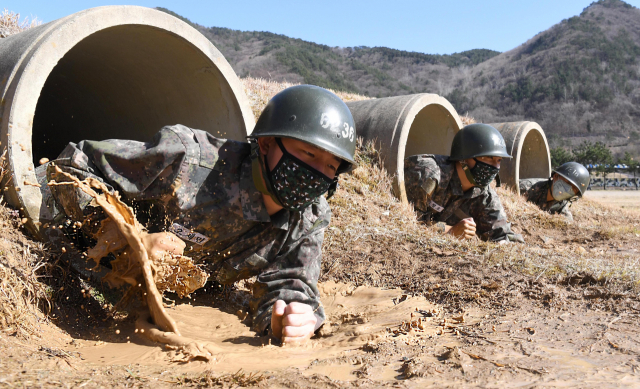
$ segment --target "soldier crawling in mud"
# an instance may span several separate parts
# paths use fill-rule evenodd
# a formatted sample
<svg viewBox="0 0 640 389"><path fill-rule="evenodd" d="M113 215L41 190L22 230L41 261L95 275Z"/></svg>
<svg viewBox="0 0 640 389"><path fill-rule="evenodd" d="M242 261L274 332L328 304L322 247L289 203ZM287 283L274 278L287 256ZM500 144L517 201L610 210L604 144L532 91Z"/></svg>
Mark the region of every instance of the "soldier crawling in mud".
<svg viewBox="0 0 640 389"><path fill-rule="evenodd" d="M356 136L352 116L346 105L335 94L316 86L302 85L289 88L272 98L260 116L248 143L216 138L207 132L176 125L165 127L148 143L128 140L82 141L77 144L71 143L53 163L39 167L39 180L68 181L68 177L56 172L56 167L81 179L93 177L105 183L110 190L120 192L123 200L150 215L147 225L150 233L143 242L147 252L165 252L177 255L187 255L203 265L215 281L225 285L257 275L251 298L252 328L261 334L271 334L287 343L306 341L320 327L325 318L317 287L321 266L321 248L325 230L330 221L331 211L323 194L333 192L339 175L353 169ZM106 217L85 193L70 185L49 186L60 217L70 218L89 237L99 241L101 219ZM127 243L109 250L124 250Z"/></svg>
<svg viewBox="0 0 640 389"><path fill-rule="evenodd" d="M497 177L502 158L512 158L507 152L504 140L498 130L486 124L471 124L460 130L453 139L450 156L424 154L411 156L405 159L404 175L407 198L421 214L422 220L428 223L435 223L440 231L460 238L469 239L478 236L483 240L505 242L513 241L524 242L521 235L513 233L497 193L490 187L490 183Z"/></svg>
<svg viewBox="0 0 640 389"><path fill-rule="evenodd" d="M552 171L551 177L547 178L543 178L523 179L519 180L520 193L529 201L537 205L543 210L553 214L561 214L570 221L574 220L569 208L572 202L576 201L582 196L589 186L590 179L590 175L587 169L582 165L576 162L567 162L556 169Z"/></svg>

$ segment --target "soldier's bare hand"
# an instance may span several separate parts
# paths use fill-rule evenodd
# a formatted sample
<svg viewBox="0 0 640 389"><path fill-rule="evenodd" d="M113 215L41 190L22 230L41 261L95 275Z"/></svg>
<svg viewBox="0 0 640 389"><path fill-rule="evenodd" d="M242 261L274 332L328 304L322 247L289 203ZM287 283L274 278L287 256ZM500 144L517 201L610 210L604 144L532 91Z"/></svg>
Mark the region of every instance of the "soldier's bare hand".
<svg viewBox="0 0 640 389"><path fill-rule="evenodd" d="M282 300L277 300L273 307L271 325L273 335L281 340L283 344L298 344L306 342L313 334L317 320L312 307L306 304L295 302L287 304Z"/></svg>
<svg viewBox="0 0 640 389"><path fill-rule="evenodd" d="M186 244L179 238L171 232L161 232L159 233L142 233L141 236L143 244L144 245L151 260L158 260L167 255L179 256L183 254Z"/></svg>
<svg viewBox="0 0 640 389"><path fill-rule="evenodd" d="M476 225L473 218L467 218L462 220L456 224L450 229L448 233L453 235L461 239L469 239L473 238L476 234Z"/></svg>

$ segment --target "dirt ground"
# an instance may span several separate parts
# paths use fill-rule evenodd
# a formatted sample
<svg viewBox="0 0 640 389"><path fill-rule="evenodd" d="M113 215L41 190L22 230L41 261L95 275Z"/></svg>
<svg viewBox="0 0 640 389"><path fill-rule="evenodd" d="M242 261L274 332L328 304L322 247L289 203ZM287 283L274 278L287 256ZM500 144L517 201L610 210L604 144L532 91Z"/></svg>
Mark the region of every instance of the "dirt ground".
<svg viewBox="0 0 640 389"><path fill-rule="evenodd" d="M608 205L618 206L627 209L640 210L640 191L633 189L629 189L627 190L590 190L586 192L585 197L596 202Z"/></svg>
<svg viewBox="0 0 640 389"><path fill-rule="evenodd" d="M185 335L215 342L221 346L218 361L184 363L172 360L174 354L136 334L132 321L102 323L73 336L47 325L42 340L31 343L3 335L1 341L0 386L5 387L166 387L249 386L295 388L310 387L496 387L634 387L640 383L640 342L637 335L638 308L619 309L596 297L592 305L579 300L584 291L580 286L552 285L531 280L518 280L496 291L493 285L486 285L488 307L469 306L453 312L423 297L408 296L402 290L352 286L328 282L322 285L331 328L304 347L292 348L269 344L267 337L256 337L242 320L243 315L230 312L237 308L221 302L215 296L195 297L199 304L180 302L170 310Z"/></svg>
<svg viewBox="0 0 640 389"><path fill-rule="evenodd" d="M40 301L40 310L4 322L0 336L0 387L257 387L305 388L360 387L599 387L636 387L640 385L639 289L640 231L637 212L584 199L573 205L574 223L544 213L504 188L497 189L514 230L523 234L527 243L503 246L477 241L462 242L440 234L417 220L412 208L402 205L390 193L391 180L380 166L373 149L361 146L360 168L342 180L341 188L332 200L333 222L326 234L320 289L328 320L316 337L303 347L284 346L250 331L247 316L250 280L228 288L209 284L186 299L168 293L164 304L185 336L211 342L220 348L214 360L185 362L178 354L148 340L136 331L134 309L113 306L114 296L100 284L86 280L69 265L73 250L37 246L15 228L21 221L15 212L3 211L2 272L10 266L23 284L27 273L39 274L47 298L38 295L39 286L17 298L4 283L0 297L4 309L22 300L27 307ZM26 260L31 266L19 268Z"/></svg>

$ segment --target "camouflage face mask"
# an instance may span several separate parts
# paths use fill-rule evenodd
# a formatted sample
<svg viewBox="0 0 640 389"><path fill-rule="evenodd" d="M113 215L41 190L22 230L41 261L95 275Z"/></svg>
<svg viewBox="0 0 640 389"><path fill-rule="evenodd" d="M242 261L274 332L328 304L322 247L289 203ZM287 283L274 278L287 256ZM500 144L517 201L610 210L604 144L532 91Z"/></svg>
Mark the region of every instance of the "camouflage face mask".
<svg viewBox="0 0 640 389"><path fill-rule="evenodd" d="M478 160L474 158L476 162L475 166L473 168L469 168L467 164L461 161L462 168L469 181L476 186L483 187L487 186L495 179L499 172L499 168L495 167L491 165Z"/></svg>
<svg viewBox="0 0 640 389"><path fill-rule="evenodd" d="M292 155L287 151L279 138L275 139L283 154L280 160L274 168L274 169L268 172L271 185L280 204L286 209L293 211L300 211L306 207L317 198L326 192L334 181L317 170Z"/></svg>

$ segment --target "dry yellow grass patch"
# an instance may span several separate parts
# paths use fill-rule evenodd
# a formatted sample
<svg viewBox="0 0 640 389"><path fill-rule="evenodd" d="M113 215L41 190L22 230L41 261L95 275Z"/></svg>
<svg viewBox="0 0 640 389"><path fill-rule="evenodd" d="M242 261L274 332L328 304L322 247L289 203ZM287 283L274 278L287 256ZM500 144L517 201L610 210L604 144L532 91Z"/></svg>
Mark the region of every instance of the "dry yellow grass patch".
<svg viewBox="0 0 640 389"><path fill-rule="evenodd" d="M48 307L49 299L46 286L40 280L47 264L42 244L30 240L21 232L17 226L20 222L14 212L0 205L0 227L2 234L0 241L0 332L25 338L38 333L39 323L47 320L39 308Z"/></svg>
<svg viewBox="0 0 640 389"><path fill-rule="evenodd" d="M638 221L633 212L603 207L596 203L582 199L571 207L576 222L570 223L562 216L548 214L507 188L496 188L514 231L524 235L527 244L512 243L504 245L476 240L460 241L449 235L442 235L433 228L419 222L411 205L404 205L390 193L392 179L384 169L377 152L371 143L364 144L360 140L357 156L359 166L352 174L341 177L340 188L330 202L333 213L332 223L327 232L323 249L325 255L324 278L334 277L339 272L354 268L354 263L359 261L371 267L382 260L382 268L426 260L440 261L440 252L452 252L456 255L481 257L487 266L501 266L525 274L555 279L587 274L606 283L636 289L640 284L640 256L632 251L621 251L611 256L611 251L601 249L612 244L620 245L637 240Z"/></svg>
<svg viewBox="0 0 640 389"><path fill-rule="evenodd" d="M20 22L20 14L8 11L9 10L5 9L0 16L0 38L5 38L9 36L20 32L39 25L42 23L36 17L32 20L25 18Z"/></svg>
<svg viewBox="0 0 640 389"><path fill-rule="evenodd" d="M292 83L267 80L260 78L249 77L241 79L245 92L249 99L254 115L257 119L264 108L272 97L281 91L291 86L300 85ZM330 90L337 95L344 101L356 101L369 99L369 97L353 93L341 92Z"/></svg>
<svg viewBox="0 0 640 389"><path fill-rule="evenodd" d="M249 99L256 121L260 114L271 98L281 91L291 86L300 85L296 83L280 82L258 78L247 77L241 79L245 92ZM354 93L336 91L330 90L337 95L345 102L365 100L371 99L370 97ZM476 121L473 117L461 116L461 120L464 125L475 123Z"/></svg>

